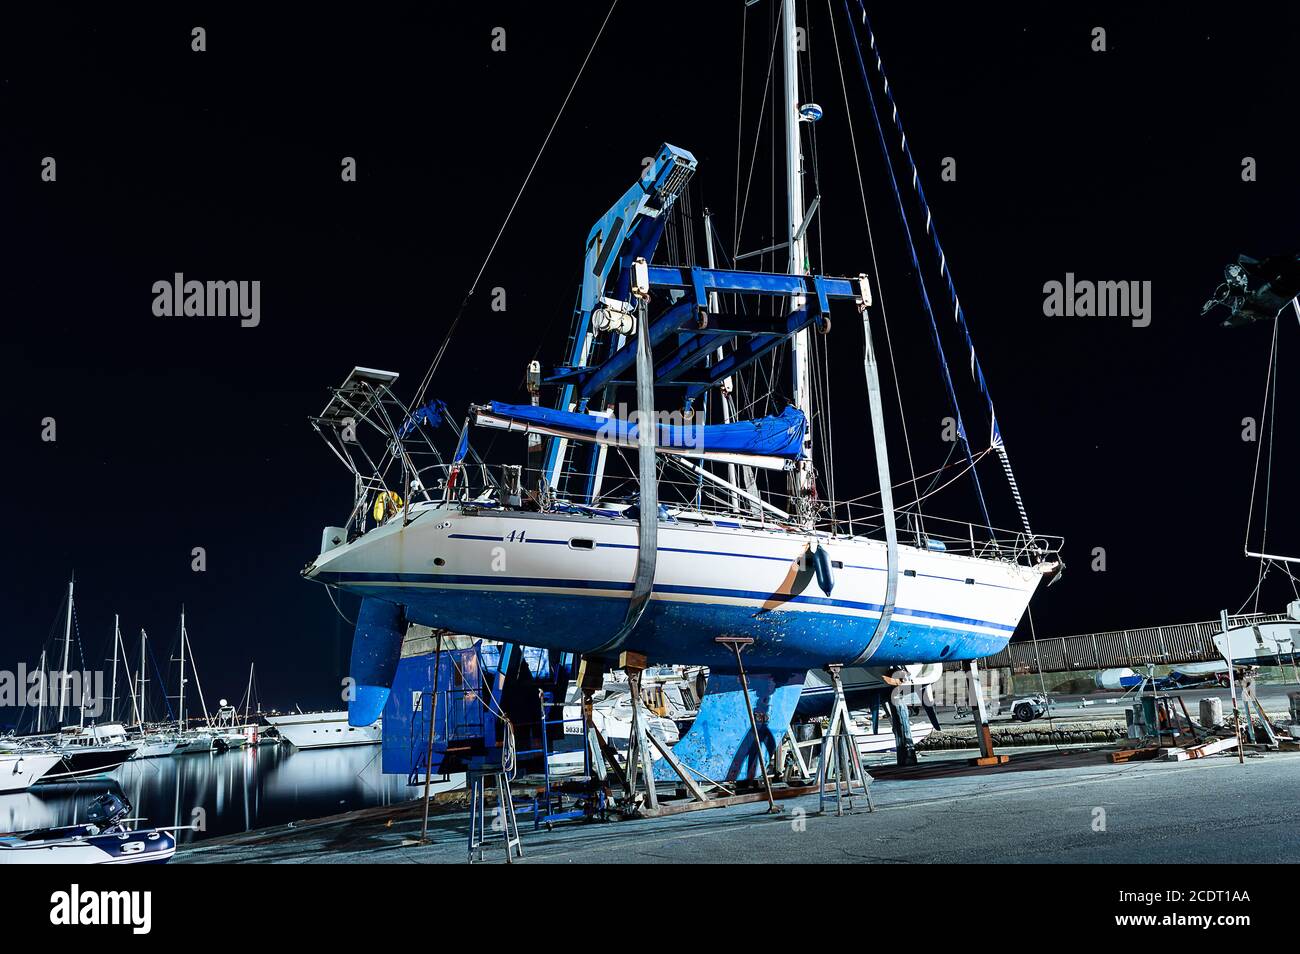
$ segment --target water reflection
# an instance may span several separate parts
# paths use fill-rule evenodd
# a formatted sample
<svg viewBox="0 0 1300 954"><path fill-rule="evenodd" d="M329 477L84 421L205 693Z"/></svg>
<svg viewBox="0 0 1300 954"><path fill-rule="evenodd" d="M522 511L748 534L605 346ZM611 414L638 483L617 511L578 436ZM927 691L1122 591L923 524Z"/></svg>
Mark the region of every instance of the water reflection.
<svg viewBox="0 0 1300 954"><path fill-rule="evenodd" d="M380 770L379 745L306 750L277 745L209 754L192 754L128 762L108 778L73 784L38 786L25 792L0 795L0 832L76 824L83 820L90 801L107 789L128 797L137 815L156 825L187 825L202 818L206 831L177 833L181 843L378 805L386 805L417 797L423 789L407 787L405 776L385 776Z"/></svg>

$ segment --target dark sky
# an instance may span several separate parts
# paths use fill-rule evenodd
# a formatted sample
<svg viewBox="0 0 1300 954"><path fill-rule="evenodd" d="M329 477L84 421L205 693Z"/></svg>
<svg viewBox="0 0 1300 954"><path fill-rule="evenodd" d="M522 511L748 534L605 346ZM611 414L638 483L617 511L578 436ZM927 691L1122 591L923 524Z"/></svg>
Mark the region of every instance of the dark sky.
<svg viewBox="0 0 1300 954"><path fill-rule="evenodd" d="M37 658L75 568L81 639L93 660L119 612L129 637L146 626L163 661L184 602L207 696L239 697L252 659L268 704L330 705L351 637L321 588L298 579L325 526L346 516L352 484L306 422L354 363L395 370L414 389L491 242L608 7L604 3L351 6L346 13L233 11L225 4L156 13L114 10L0 13L0 315L4 318L7 541L0 564L3 665ZM1208 618L1248 597L1256 570L1240 555L1256 445L1241 441L1241 418L1259 415L1271 325L1227 331L1198 311L1235 255L1296 252L1295 6L1147 3L957 5L881 3L869 9L1036 529L1066 537L1067 575L1035 602L1039 635ZM504 317L473 299L433 391L452 402L522 399L521 368L534 355L559 360L587 232L665 139L695 152L694 209L709 205L732 244L742 2L654 3L622 0L482 281L508 290ZM871 271L846 130L855 128L881 259L880 274L919 466L940 463L941 388L861 83L846 59L851 111L846 116L824 3L809 10L813 94L827 111L819 129L822 273ZM833 330L837 480L844 497L873 489L859 331L851 311ZM152 284L179 271L192 278L262 281L262 325L243 330L231 319L160 319L151 314ZM1043 282L1078 277L1152 282L1153 323L1043 317ZM1294 471L1296 319L1282 327L1276 471ZM770 36L767 0L749 10L744 165L748 163ZM771 140L763 136L743 249L770 244ZM1272 549L1300 553L1295 503L1274 500ZM990 468L985 483L999 524L1015 525L1004 485ZM341 157L357 157L358 182L340 182ZM939 182L942 157L957 158L957 181ZM42 156L56 157L57 182L40 182ZM946 341L957 378L966 366L955 336ZM193 26L206 27L208 51L190 51ZM1242 157L1257 159L1258 182L1241 181ZM1107 52L1089 50L1094 26L1107 29ZM57 419L57 442L41 442L42 418ZM1106 548L1107 572L1090 571L1092 548ZM194 546L207 548L207 572L191 572ZM506 28L506 52L490 50L494 26Z"/></svg>

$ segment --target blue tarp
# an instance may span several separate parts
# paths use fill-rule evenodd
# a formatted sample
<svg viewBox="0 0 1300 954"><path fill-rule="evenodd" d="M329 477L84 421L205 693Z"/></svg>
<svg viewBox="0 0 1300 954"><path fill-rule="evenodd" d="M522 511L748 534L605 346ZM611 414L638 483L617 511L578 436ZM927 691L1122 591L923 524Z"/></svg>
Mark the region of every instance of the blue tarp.
<svg viewBox="0 0 1300 954"><path fill-rule="evenodd" d="M800 458L806 425L805 415L793 406L787 406L780 415L727 424L705 425L676 425L661 420L657 422L657 446L666 449L681 449L701 453L723 453L771 456L794 460ZM489 404L491 414L516 421L535 424L564 432L576 439L597 440L634 445L638 439L638 425L623 419L524 405L508 404L494 401Z"/></svg>
<svg viewBox="0 0 1300 954"><path fill-rule="evenodd" d="M433 400L413 412L403 423L398 433L398 438L405 438L421 424L437 429L443 419L446 409L445 403L440 400Z"/></svg>

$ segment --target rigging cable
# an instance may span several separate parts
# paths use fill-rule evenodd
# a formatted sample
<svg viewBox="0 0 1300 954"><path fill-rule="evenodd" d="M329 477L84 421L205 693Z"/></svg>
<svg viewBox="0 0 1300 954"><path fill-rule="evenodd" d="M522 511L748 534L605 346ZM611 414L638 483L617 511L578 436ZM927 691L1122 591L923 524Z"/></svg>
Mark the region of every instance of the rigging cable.
<svg viewBox="0 0 1300 954"><path fill-rule="evenodd" d="M1267 540L1269 497L1271 482L1273 443L1273 424L1276 414L1276 378L1280 322L1275 322L1266 375L1261 424L1267 419L1269 423L1269 459L1266 473L1263 524L1263 533L1259 552L1267 552ZM1263 442L1257 442L1257 452L1252 481L1244 548L1248 553L1250 548L1250 533L1252 528L1260 467L1263 450ZM1253 595L1257 612L1260 591L1267 572L1269 561L1261 559L1259 574ZM1270 404L1273 410L1270 417Z"/></svg>
<svg viewBox="0 0 1300 954"><path fill-rule="evenodd" d="M962 330L969 350L971 375L987 401L991 427L991 445L997 450L1012 489L1012 494L1026 532L1033 534L1006 454L992 402L952 280L920 183L918 170L907 143L897 105L894 100L863 2L858 2L887 101L892 109L892 120L901 137L901 150L911 169L911 184L926 218L926 229L939 256L940 274L946 281L952 305L954 319ZM924 307L931 324L932 336L937 349L959 434L969 458L971 451L939 333L936 319L922 275L915 245L886 141L874 91L869 80L855 25L848 7L848 0L844 0L857 60L870 103L907 240L913 266L916 270ZM988 526L992 528L979 479L976 473L974 479L977 495Z"/></svg>
<svg viewBox="0 0 1300 954"><path fill-rule="evenodd" d="M461 318L481 279L505 231L572 96L596 48L619 1L612 0L604 19L537 153L470 287L466 293L450 326L417 392L416 406L422 405L427 390L438 368Z"/></svg>
<svg viewBox="0 0 1300 954"><path fill-rule="evenodd" d="M166 684L152 648L152 642L146 640L147 651L160 687L163 688L162 696L168 713L168 721L172 721L175 717L165 688ZM140 703L139 705L142 724L144 720L144 702L143 695L144 689L142 685Z"/></svg>
<svg viewBox="0 0 1300 954"><path fill-rule="evenodd" d="M749 197L763 123L762 118L766 105L773 72L774 56L777 46L777 32L773 29L773 40L770 52L764 89L758 112L759 117L756 127L743 201L740 205L739 215L733 234L733 248L732 255L733 261L740 253L740 237L748 207Z"/></svg>
<svg viewBox="0 0 1300 954"><path fill-rule="evenodd" d="M918 504L917 514L923 531L923 517L919 508L921 498L912 451L901 389L883 291L883 284L877 258L873 229L867 204L854 128L851 122L847 123L866 228L873 272L876 282L875 294L879 299L882 324L884 328L891 369L913 489L913 495ZM832 31L836 59L847 118L851 113L834 15L832 0L826 0Z"/></svg>
<svg viewBox="0 0 1300 954"><path fill-rule="evenodd" d="M1038 673L1040 685L1040 690L1047 711L1046 716L1049 726L1049 733L1052 738L1052 745L1059 752L1061 747L1056 735L1051 699L1047 692L1032 612L1032 605L1028 605L1026 609L1030 625L1031 637L1034 649L1035 663ZM1014 684L1012 694L1014 698Z"/></svg>

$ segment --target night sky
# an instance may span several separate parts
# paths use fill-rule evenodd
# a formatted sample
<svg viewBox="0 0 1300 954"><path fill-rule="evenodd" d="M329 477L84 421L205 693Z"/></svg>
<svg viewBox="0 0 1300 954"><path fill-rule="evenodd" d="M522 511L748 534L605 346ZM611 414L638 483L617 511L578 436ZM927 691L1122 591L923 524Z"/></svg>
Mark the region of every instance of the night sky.
<svg viewBox="0 0 1300 954"><path fill-rule="evenodd" d="M322 588L297 576L317 552L321 528L347 516L352 481L306 423L354 364L400 371L410 398L486 252L609 6L604 3L350 6L345 13L233 11L226 4L154 13L118 10L0 13L0 312L4 326L5 546L0 557L0 666L35 661L57 618L69 572L77 572L79 633L93 667L119 612L129 641L146 627L164 666L184 602L206 696L239 698L253 659L266 704L320 707L335 703L351 637ZM1260 416L1272 324L1227 331L1198 311L1235 255L1296 253L1295 63L1300 17L1294 4L1113 3L1064 13L1058 5L879 3L868 6L1035 529L1066 537L1066 576L1033 603L1039 636L1210 618L1248 598L1257 572L1241 552L1257 444L1241 440L1242 418ZM433 389L460 414L469 401L525 399L521 372L527 359L560 360L588 228L639 175L641 159L667 140L698 156L692 208L712 208L729 249L733 244L742 2L661 3L621 0L481 283L507 289L508 311L495 315L485 294L472 299ZM847 129L855 130L880 258L880 272L918 470L943 463L941 383L839 1L835 10L851 103L846 117L825 3L809 9L812 93L827 113L818 127L821 273L871 271ZM874 490L858 321L850 309L832 331L836 479L843 497ZM1288 313L1281 334L1271 551L1300 554L1299 505L1285 498L1294 471L1299 327ZM153 316L151 285L178 272L191 279L261 280L261 323ZM1152 282L1152 322L1043 316L1043 285L1070 272L1083 279ZM770 40L770 2L748 9L742 172L748 167ZM742 251L771 244L772 141L761 135ZM997 524L1016 526L1008 495L991 459L981 471ZM949 321L944 340L966 400L965 359ZM945 496L945 514L972 517L970 493ZM1263 606L1280 609L1291 589L1271 577ZM340 181L341 157L357 158L357 182ZM207 29L207 52L191 51L192 27ZM191 571L191 548L206 548L207 572ZM942 158L956 158L956 182L939 180ZM44 156L56 158L57 181L40 181ZM1258 181L1242 182L1243 157L1257 160ZM1106 572L1091 571L1093 547L1106 548ZM1089 49L1096 26L1106 28L1107 51ZM56 419L57 441L41 441L45 417ZM506 51L490 49L496 26L505 28ZM979 404L963 405L976 434Z"/></svg>

